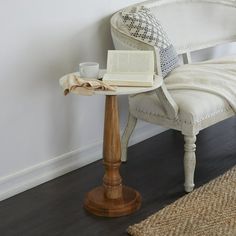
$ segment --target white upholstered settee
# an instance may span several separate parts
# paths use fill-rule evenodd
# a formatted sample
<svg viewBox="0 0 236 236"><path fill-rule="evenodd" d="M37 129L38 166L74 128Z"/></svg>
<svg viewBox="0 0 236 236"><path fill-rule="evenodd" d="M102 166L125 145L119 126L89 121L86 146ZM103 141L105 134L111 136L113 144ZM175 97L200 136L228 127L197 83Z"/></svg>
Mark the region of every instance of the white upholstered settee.
<svg viewBox="0 0 236 236"><path fill-rule="evenodd" d="M201 76L214 80L214 76L219 80L226 75L226 81L229 77L232 83L236 80L236 56L225 60L218 60L207 62L207 64L195 63L191 63L191 52L225 43L236 42L236 0L150 0L135 5L143 5L151 9L152 13L159 19L173 44L178 54L181 55L185 64L174 70L165 78L163 86L154 92L135 95L129 97L129 114L128 123L122 138L122 161L127 161L127 144L138 119L142 120L155 124L181 131L184 136L185 143L184 150L185 191L188 192L192 191L194 187L194 174L196 159L195 155L196 145L196 135L203 129L223 120L235 115L235 107L236 99L234 89L231 90L232 95L228 89L219 91L223 94L219 94L216 89L221 90L221 88L215 88L213 83L209 81L208 89L201 88ZM131 37L123 30L119 12L111 17L111 31L114 44L116 49L125 50L155 50L152 46ZM196 77L199 74L200 82L198 80L197 88L191 87L194 81L184 84L187 79L192 80L191 74ZM185 70L184 80L182 82L182 87L175 87L175 81L176 77L182 78ZM220 81L223 87L225 83ZM225 97L224 92L229 95ZM158 70L158 62L156 68Z"/></svg>

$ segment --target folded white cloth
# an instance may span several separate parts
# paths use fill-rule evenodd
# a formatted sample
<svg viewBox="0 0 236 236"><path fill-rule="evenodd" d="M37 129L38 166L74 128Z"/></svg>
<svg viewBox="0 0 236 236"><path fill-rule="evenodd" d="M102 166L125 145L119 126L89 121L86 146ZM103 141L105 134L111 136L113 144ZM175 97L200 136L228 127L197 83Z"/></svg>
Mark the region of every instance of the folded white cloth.
<svg viewBox="0 0 236 236"><path fill-rule="evenodd" d="M104 90L115 91L116 89L114 88L102 81L100 81L96 79L84 79L75 74L69 74L69 75L62 78L59 82L64 91L64 95L66 95L71 92L75 93L79 95L92 95L94 90Z"/></svg>
<svg viewBox="0 0 236 236"><path fill-rule="evenodd" d="M220 96L226 100L230 105L236 113L236 56L232 56L219 59L216 59L203 62L183 65L179 67L174 70L166 77L165 82L166 85L169 90L196 90L208 92Z"/></svg>

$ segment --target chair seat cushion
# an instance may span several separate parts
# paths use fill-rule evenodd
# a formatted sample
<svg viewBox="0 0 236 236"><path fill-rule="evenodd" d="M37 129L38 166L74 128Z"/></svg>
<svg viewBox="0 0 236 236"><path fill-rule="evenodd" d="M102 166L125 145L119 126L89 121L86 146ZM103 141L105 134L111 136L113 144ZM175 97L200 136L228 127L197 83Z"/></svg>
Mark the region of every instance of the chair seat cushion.
<svg viewBox="0 0 236 236"><path fill-rule="evenodd" d="M205 92L199 91L178 90L169 92L177 104L179 108L178 120L185 123L191 124L195 124L200 122L204 119L214 116L215 114L227 111L232 110L227 101L216 95ZM164 108L157 97L156 92L146 93L145 95L141 94L130 97L130 104L131 110L136 110L137 112L146 113L155 116L159 117L166 118L167 115Z"/></svg>
<svg viewBox="0 0 236 236"><path fill-rule="evenodd" d="M225 118L225 114L230 114L234 113L234 112L228 101L223 97L216 94L205 91L193 90L189 89L181 89L173 90L175 89L168 90L179 108L177 122L192 125L196 125L207 120L211 120L211 124L215 123L224 118ZM137 114L139 114L139 118L143 119L150 122L148 117L152 116L152 123L156 116L157 122L153 122L158 124L158 120L162 118L167 119L168 118L163 105L162 105L155 92L148 92L150 93L136 95L129 98L131 112L133 111ZM230 60L224 59L227 64L227 69L220 68L222 74L222 70L227 79L227 75L232 79L232 71L228 70L229 60L236 73L236 55L233 59L233 61L231 57ZM167 86L174 82L175 76L175 69L170 76L170 80L167 76L165 82ZM210 65L214 72L218 69L218 60L212 60ZM194 73L194 68L196 65L196 70L200 69L198 64L191 66L191 73ZM236 83L236 76L233 75ZM180 67L186 67L184 65Z"/></svg>

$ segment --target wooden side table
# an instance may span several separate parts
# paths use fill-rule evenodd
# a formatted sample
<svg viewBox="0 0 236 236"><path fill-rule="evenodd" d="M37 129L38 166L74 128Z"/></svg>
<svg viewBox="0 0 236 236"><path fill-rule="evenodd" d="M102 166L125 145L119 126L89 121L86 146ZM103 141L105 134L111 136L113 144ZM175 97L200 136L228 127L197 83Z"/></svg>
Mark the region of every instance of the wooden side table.
<svg viewBox="0 0 236 236"><path fill-rule="evenodd" d="M106 95L104 128L103 157L103 164L105 168L105 173L103 179L103 185L95 188L86 194L84 205L85 209L89 211L89 212L98 216L113 217L117 217L130 214L139 209L141 205L141 195L135 190L122 184L122 179L119 172L121 161L121 149L120 134L119 119L117 97L119 95L127 95L145 92L153 90L161 86L163 81L162 78L157 76L152 87L117 87L117 91L93 91L94 95Z"/></svg>

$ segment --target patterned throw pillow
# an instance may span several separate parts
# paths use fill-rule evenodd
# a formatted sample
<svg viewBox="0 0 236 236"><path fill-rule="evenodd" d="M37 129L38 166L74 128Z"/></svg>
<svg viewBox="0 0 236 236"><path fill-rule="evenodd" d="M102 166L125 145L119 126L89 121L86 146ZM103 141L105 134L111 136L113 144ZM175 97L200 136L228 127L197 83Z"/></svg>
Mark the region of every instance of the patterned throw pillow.
<svg viewBox="0 0 236 236"><path fill-rule="evenodd" d="M123 10L121 14L122 19L130 34L132 36L136 39L158 48L160 51L160 57L161 67L163 78L171 71L179 65L179 61L178 56L173 46L170 42L167 35L159 22L149 9L143 6L139 6Z"/></svg>

